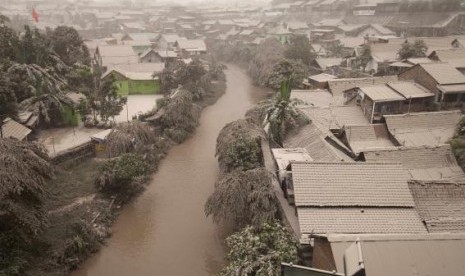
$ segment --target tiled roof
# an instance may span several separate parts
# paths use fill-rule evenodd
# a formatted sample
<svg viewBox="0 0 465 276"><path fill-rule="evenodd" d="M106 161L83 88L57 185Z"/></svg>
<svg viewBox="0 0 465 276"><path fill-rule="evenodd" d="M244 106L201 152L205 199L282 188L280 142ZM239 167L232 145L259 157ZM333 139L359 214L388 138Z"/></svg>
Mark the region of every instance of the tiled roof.
<svg viewBox="0 0 465 276"><path fill-rule="evenodd" d="M429 112L413 113L398 115L384 115L387 126L390 132L400 145L412 147L423 146L437 146L446 143L454 134L456 126L462 117L461 111L441 111L439 112Z"/></svg>
<svg viewBox="0 0 465 276"><path fill-rule="evenodd" d="M426 230L414 208L353 208L298 208L297 211L299 222L300 232L304 234L351 233L375 233L379 234L384 233L426 233Z"/></svg>
<svg viewBox="0 0 465 276"><path fill-rule="evenodd" d="M291 97L303 101L304 105L305 106L324 107L328 107L332 103L333 97L331 93L328 92L330 91L324 90L292 90Z"/></svg>
<svg viewBox="0 0 465 276"><path fill-rule="evenodd" d="M331 111L331 113L335 119L336 120L336 124L339 128L343 128L346 125L360 125L369 124L368 119L364 116L363 112L359 106L332 106L334 107L330 107Z"/></svg>
<svg viewBox="0 0 465 276"><path fill-rule="evenodd" d="M10 118L6 118L3 122L2 127L1 125L2 134L4 138L14 138L20 140L20 141L25 139L32 131L32 130L26 127Z"/></svg>
<svg viewBox="0 0 465 276"><path fill-rule="evenodd" d="M284 148L305 148L313 160L323 162L337 162L342 161L353 162L353 160L349 157L335 148L331 145L325 140L326 135L324 135L312 122L300 129L298 133L286 138L284 142Z"/></svg>
<svg viewBox="0 0 465 276"><path fill-rule="evenodd" d="M434 182L420 183L415 183L411 182L409 186L416 205L416 209L430 232L465 232L465 185L459 184Z"/></svg>
<svg viewBox="0 0 465 276"><path fill-rule="evenodd" d="M295 205L309 207L413 207L414 203L407 184L407 177L406 173L400 164L368 163L357 162L355 163L349 163L345 162L341 163L310 163L298 162L292 164L292 175L295 194Z"/></svg>
<svg viewBox="0 0 465 276"><path fill-rule="evenodd" d="M364 153L365 160L371 162L400 162L409 173L411 179L416 180L442 180L446 179L451 180L465 180L465 174L462 169L458 166L454 155L451 149L450 145L443 145L439 147L411 147L409 148L399 147L391 149L385 149L366 151Z"/></svg>
<svg viewBox="0 0 465 276"><path fill-rule="evenodd" d="M347 125L344 127L347 140L353 152L356 154L370 150L382 148L391 148L395 146L391 141L387 130L384 124L366 124L364 125ZM396 161L390 161L393 162L398 162Z"/></svg>

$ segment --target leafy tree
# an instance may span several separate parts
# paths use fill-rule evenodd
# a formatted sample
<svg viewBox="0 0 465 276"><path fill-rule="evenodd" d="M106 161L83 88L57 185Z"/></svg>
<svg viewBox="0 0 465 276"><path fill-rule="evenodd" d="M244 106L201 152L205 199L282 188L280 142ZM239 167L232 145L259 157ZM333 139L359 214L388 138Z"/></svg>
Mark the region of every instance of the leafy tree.
<svg viewBox="0 0 465 276"><path fill-rule="evenodd" d="M205 206L205 212L207 216L212 216L215 222L227 221L232 223L237 227L243 226L248 224L259 225L264 222L273 221L278 215L278 209L276 199L272 185L272 177L266 168L258 168L253 170L241 171L233 171L222 176L215 184L215 189L212 195L208 199Z"/></svg>
<svg viewBox="0 0 465 276"><path fill-rule="evenodd" d="M63 62L69 66L79 63L85 65L90 65L90 55L88 50L82 39L77 31L73 27L63 26L59 26L52 31L48 34L51 45L51 47L58 55Z"/></svg>
<svg viewBox="0 0 465 276"><path fill-rule="evenodd" d="M401 49L399 49L398 54L401 59L406 59L416 57L425 57L427 52L428 48L426 44L423 40L418 39L416 40L415 40L413 44L409 42L407 42L403 43Z"/></svg>
<svg viewBox="0 0 465 276"><path fill-rule="evenodd" d="M305 66L301 63L293 60L283 59L274 65L266 80L265 85L266 86L275 90L280 90L281 84L284 80L293 79L292 88L295 88L299 86L307 75L307 70Z"/></svg>
<svg viewBox="0 0 465 276"><path fill-rule="evenodd" d="M262 86L266 86L269 76L274 68L274 65L280 62L284 57L283 53L285 48L277 39L273 38L268 38L258 45L256 49L252 51L247 51L247 55L244 55L245 57L244 61L248 64L248 71L252 78L255 84Z"/></svg>
<svg viewBox="0 0 465 276"><path fill-rule="evenodd" d="M363 45L361 49L360 50L360 54L356 57L355 64L356 65L362 67L364 72L366 67L371 60L372 59L371 48L369 45Z"/></svg>
<svg viewBox="0 0 465 276"><path fill-rule="evenodd" d="M291 99L291 93L292 79L282 81L280 91L275 98L262 103L265 109L266 117L269 124L271 136L276 143L282 145L286 134L290 130L308 122L308 118L295 107L303 102L296 99Z"/></svg>
<svg viewBox="0 0 465 276"><path fill-rule="evenodd" d="M334 43L329 46L329 51L331 56L336 57L343 57L344 55L344 46L339 42L335 43Z"/></svg>
<svg viewBox="0 0 465 276"><path fill-rule="evenodd" d="M193 103L193 95L185 89L181 88L175 91L170 97L167 104L163 107L159 121L165 135L166 135L175 142L179 143L185 140L195 129L198 124L198 119L200 112L200 107Z"/></svg>
<svg viewBox="0 0 465 276"><path fill-rule="evenodd" d="M280 267L282 262L297 262L297 242L294 237L290 234L286 228L277 222L263 223L259 228L249 226L227 238L226 242L229 249L227 257L228 264L220 273L221 276L277 276L281 275Z"/></svg>
<svg viewBox="0 0 465 276"><path fill-rule="evenodd" d="M304 35L294 35L290 38L289 45L284 52L284 56L288 59L299 61L308 66L315 57L311 51L310 40Z"/></svg>
<svg viewBox="0 0 465 276"><path fill-rule="evenodd" d="M11 88L11 84L10 80L3 75L0 75L0 126L5 118L8 117L16 118L18 113L17 100L15 95Z"/></svg>
<svg viewBox="0 0 465 276"><path fill-rule="evenodd" d="M6 139L0 139L0 232L13 232L24 241L28 241L46 225L47 220L45 211L43 207L43 198L45 194L44 187L51 178L53 174L52 166L50 165L48 156L44 149L36 144L14 140L6 137Z"/></svg>
<svg viewBox="0 0 465 276"><path fill-rule="evenodd" d="M11 28L5 24L10 21L8 18L2 15L0 19L0 62L7 60L9 61L13 61L17 59L19 40L17 33Z"/></svg>
<svg viewBox="0 0 465 276"><path fill-rule="evenodd" d="M145 176L149 173L149 169L148 165L141 155L127 153L129 154L124 154L120 157L112 160L107 161L100 167L99 173L95 180L95 184L99 190L105 193L119 195L125 197L129 197L139 192L142 188L137 180L137 178Z"/></svg>
<svg viewBox="0 0 465 276"><path fill-rule="evenodd" d="M259 167L263 165L261 146L261 140L265 138L263 128L246 120L237 120L226 125L220 132L217 139L216 152L221 170L224 172L228 172L236 169L245 170L251 169Z"/></svg>
<svg viewBox="0 0 465 276"><path fill-rule="evenodd" d="M105 80L101 83L97 93L98 107L99 114L101 119L106 122L111 118L119 114L122 110L127 101L127 98L122 96L118 95L117 90L118 90L114 83L115 82L114 77L109 77L111 78Z"/></svg>

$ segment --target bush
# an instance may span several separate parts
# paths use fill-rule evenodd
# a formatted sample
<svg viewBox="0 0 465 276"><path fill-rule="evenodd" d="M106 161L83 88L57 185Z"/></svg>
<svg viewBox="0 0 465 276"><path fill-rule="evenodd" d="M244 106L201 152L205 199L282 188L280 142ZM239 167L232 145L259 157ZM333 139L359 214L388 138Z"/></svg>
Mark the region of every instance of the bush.
<svg viewBox="0 0 465 276"><path fill-rule="evenodd" d="M141 191L142 188L139 181L133 182L137 177L146 176L149 172L149 168L142 156L134 154L125 154L118 158L105 162L100 169L100 171L95 181L97 188L101 191L108 194L113 194L129 198Z"/></svg>

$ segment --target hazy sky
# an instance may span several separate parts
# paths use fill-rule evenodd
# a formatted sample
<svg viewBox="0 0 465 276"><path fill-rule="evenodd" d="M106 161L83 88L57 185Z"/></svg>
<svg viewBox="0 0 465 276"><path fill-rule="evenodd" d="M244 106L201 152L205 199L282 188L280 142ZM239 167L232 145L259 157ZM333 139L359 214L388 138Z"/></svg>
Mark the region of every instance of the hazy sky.
<svg viewBox="0 0 465 276"><path fill-rule="evenodd" d="M152 2L157 3L177 3L181 4L200 3L209 3L213 4L218 3L225 3L230 5L248 3L266 3L272 1L270 0L152 0L130 0L135 3L140 2L144 2L148 3ZM114 0L95 0L93 1L100 2L117 2Z"/></svg>

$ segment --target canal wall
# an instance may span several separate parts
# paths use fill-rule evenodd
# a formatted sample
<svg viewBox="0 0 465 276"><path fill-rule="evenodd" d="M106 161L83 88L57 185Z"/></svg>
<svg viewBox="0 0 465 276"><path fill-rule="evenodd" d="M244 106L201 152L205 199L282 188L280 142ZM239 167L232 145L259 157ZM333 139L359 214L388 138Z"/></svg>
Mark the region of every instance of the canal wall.
<svg viewBox="0 0 465 276"><path fill-rule="evenodd" d="M51 158L52 163L56 165L67 163L76 163L95 156L94 145L93 141L89 141L84 143L68 149L63 151L59 152L53 156Z"/></svg>

